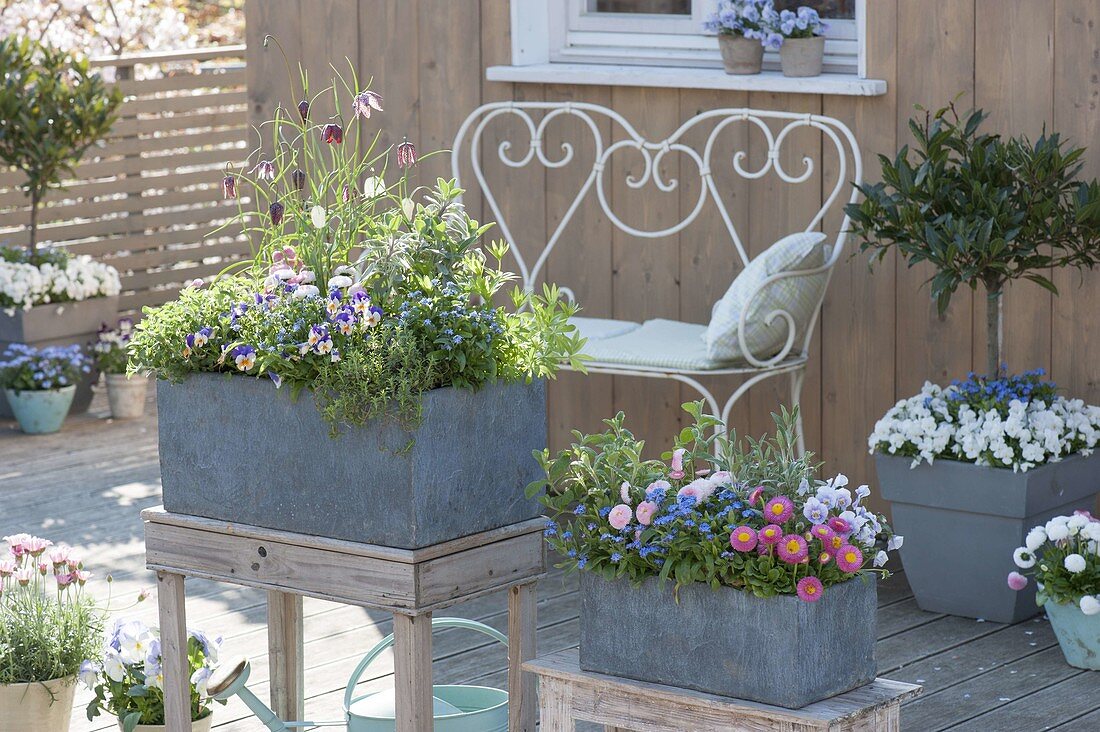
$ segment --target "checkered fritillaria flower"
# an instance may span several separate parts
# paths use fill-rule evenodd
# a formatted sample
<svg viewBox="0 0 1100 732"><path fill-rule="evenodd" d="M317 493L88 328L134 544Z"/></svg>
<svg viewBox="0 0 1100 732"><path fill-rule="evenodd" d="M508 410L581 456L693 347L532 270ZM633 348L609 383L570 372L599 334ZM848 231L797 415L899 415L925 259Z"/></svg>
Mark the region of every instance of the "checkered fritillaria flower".
<svg viewBox="0 0 1100 732"><path fill-rule="evenodd" d="M300 169L295 169L291 175L291 181L295 190L300 191L304 189L306 182L306 174Z"/></svg>
<svg viewBox="0 0 1100 732"><path fill-rule="evenodd" d="M396 153L397 159L397 163L400 168L406 169L411 167L417 163L417 153L414 144L410 142L405 137L403 142L397 146Z"/></svg>
<svg viewBox="0 0 1100 732"><path fill-rule="evenodd" d="M343 202L347 203L353 200L353 198L357 195L357 191L355 189L352 185L345 183L342 189L342 198Z"/></svg>
<svg viewBox="0 0 1100 732"><path fill-rule="evenodd" d="M223 199L233 199L237 198L236 185L236 178L232 175L226 175L222 181Z"/></svg>
<svg viewBox="0 0 1100 732"><path fill-rule="evenodd" d="M366 89L355 96L352 103L353 116L357 118L361 116L366 119L370 118L372 109L379 111L384 111L381 105L382 97L377 93Z"/></svg>
<svg viewBox="0 0 1100 732"><path fill-rule="evenodd" d="M299 102L297 107L302 120L304 122L308 121L308 116L310 108L309 101L303 100Z"/></svg>
<svg viewBox="0 0 1100 732"><path fill-rule="evenodd" d="M283 220L285 209L284 205L276 200L269 207L269 214L272 226L279 226Z"/></svg>
<svg viewBox="0 0 1100 732"><path fill-rule="evenodd" d="M339 124L335 123L327 123L322 129L322 141L328 144L341 144L343 141L343 130Z"/></svg>
<svg viewBox="0 0 1100 732"><path fill-rule="evenodd" d="M275 176L275 167L273 162L268 160L262 160L252 169L252 173L260 180L274 180Z"/></svg>

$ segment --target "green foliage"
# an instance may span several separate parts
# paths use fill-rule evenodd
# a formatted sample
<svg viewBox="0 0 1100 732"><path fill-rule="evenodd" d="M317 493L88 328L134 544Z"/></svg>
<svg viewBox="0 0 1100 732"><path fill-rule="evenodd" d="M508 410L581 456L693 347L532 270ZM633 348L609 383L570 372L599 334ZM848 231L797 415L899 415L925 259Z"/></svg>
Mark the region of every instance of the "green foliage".
<svg viewBox="0 0 1100 732"><path fill-rule="evenodd" d="M881 155L882 182L860 186L864 201L846 206L852 232L862 239L861 248L878 261L894 248L911 266L927 261L935 270L927 283L941 315L960 286L984 286L991 299L988 335L990 341L989 372L994 375L1000 367L1000 298L1007 281L1026 279L1058 294L1045 269L1065 267L1091 268L1100 261L1100 182L1077 180L1085 148L1069 147L1057 133L1044 134L1034 143L1024 136L1005 138L979 130L987 115L979 109L960 116L952 105L908 122L915 139L915 149L904 145L893 159Z"/></svg>
<svg viewBox="0 0 1100 732"><path fill-rule="evenodd" d="M738 440L736 434L715 436L719 420L703 413L702 401L683 405L694 422L683 429L662 460L643 459L644 444L625 428L623 413L605 421L608 431L587 435L574 431L574 445L553 457L546 451L536 454L548 476L528 486L529 497L547 488L542 500L556 520L547 524L547 541L561 554L561 567L595 572L608 579L624 578L636 584L655 576L680 586L695 583L742 588L762 597L795 593L798 580L815 575L825 587L850 579L853 573L842 571L834 561L819 562L820 547L809 552L808 562L790 564L773 552L731 551L731 533L739 526L750 526L756 531L768 524L763 512L766 502L777 495L791 498L795 513L782 526L784 534L804 535L812 525L800 512L816 486L822 496L840 490L846 495L854 529L849 541L867 551L891 537L883 517L870 515L843 487L848 479L815 480L818 468L810 454L797 455L796 412L773 415L777 427L773 437ZM629 523L619 530L613 523L612 510L629 511ZM698 500L685 498L693 489L702 493ZM652 518L643 521L642 510L652 510Z"/></svg>
<svg viewBox="0 0 1100 732"><path fill-rule="evenodd" d="M30 249L35 249L38 208L48 189L72 174L76 164L87 149L106 135L114 121L123 96L118 89L107 87L85 60L26 38L11 36L0 40L0 77L6 81L0 93L0 161L23 171L27 177L22 187L31 200Z"/></svg>

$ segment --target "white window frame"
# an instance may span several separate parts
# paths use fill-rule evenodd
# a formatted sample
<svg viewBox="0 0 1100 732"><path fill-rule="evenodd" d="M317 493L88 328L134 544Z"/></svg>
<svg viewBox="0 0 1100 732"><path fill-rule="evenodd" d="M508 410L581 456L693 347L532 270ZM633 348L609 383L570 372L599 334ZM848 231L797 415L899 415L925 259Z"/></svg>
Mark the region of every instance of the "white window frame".
<svg viewBox="0 0 1100 732"><path fill-rule="evenodd" d="M534 3L513 0L513 21L516 9L522 10L523 6L545 4L549 15L546 27L548 59L550 63L634 65L670 67L720 68L722 64L714 35L702 32L702 21L716 8L717 0L693 0L693 11L690 17L678 16L587 12L588 0L540 0ZM825 72L866 78L864 46L866 23L865 0L856 0L855 20L828 20L829 29L826 34ZM767 51L763 67L769 70L779 70L778 52Z"/></svg>

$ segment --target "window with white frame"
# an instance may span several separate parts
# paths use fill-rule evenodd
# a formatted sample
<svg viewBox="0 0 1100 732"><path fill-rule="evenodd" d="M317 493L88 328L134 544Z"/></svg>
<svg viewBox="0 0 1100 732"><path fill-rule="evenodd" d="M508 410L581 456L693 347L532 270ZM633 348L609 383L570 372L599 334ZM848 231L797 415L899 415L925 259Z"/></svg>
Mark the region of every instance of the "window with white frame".
<svg viewBox="0 0 1100 732"><path fill-rule="evenodd" d="M620 64L677 67L719 68L721 61L714 35L705 33L702 28L703 21L716 8L717 0L546 0L548 24L529 24L527 33L545 33L549 61L555 63ZM863 77L862 50L865 0L775 0L776 7L794 9L803 5L815 7L827 23L825 71ZM765 68L778 69L778 53L768 52L765 57Z"/></svg>

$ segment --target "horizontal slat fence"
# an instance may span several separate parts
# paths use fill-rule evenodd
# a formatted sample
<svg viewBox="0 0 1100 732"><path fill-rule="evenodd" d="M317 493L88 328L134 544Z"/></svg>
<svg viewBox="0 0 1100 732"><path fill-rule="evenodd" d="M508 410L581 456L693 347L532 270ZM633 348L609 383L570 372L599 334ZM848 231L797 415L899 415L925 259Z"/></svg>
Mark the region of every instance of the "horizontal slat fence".
<svg viewBox="0 0 1100 732"><path fill-rule="evenodd" d="M215 274L249 250L238 226L215 232L236 210L236 201L224 201L220 187L225 164L237 166L246 158L248 141L245 45L158 53L145 53L93 60L93 64L112 77L126 96L109 138L89 150L63 189L50 192L39 215L39 243L93 256L118 268L122 281L121 310L134 311L170 300L186 281ZM28 241L29 201L21 189L22 171L0 170L0 242L24 246Z"/></svg>

